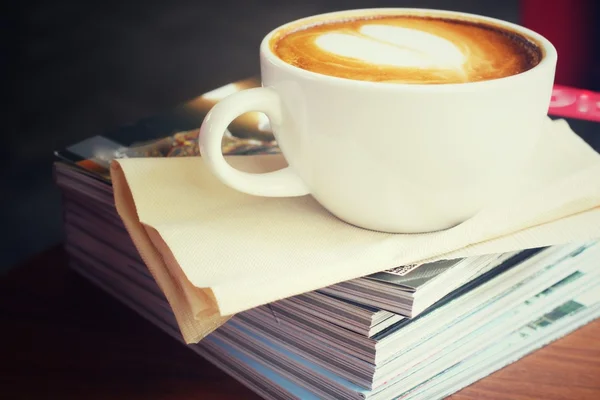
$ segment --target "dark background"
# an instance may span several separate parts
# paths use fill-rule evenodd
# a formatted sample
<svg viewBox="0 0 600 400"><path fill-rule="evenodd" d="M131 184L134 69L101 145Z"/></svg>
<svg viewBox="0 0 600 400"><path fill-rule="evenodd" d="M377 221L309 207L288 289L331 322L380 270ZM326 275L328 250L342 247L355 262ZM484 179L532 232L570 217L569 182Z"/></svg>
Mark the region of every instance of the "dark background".
<svg viewBox="0 0 600 400"><path fill-rule="evenodd" d="M23 1L6 4L2 13L3 45L2 67L4 104L1 155L2 203L0 220L2 228L0 271L61 240L60 198L52 183L51 168L54 150L107 130L165 110L203 92L235 80L258 74L258 46L263 36L276 26L294 19L328 11L382 6L436 8L471 12L519 23L518 0L489 1L471 0L429 0L359 1L354 0L256 1L225 0L206 2L201 0L179 1L56 1Z"/></svg>

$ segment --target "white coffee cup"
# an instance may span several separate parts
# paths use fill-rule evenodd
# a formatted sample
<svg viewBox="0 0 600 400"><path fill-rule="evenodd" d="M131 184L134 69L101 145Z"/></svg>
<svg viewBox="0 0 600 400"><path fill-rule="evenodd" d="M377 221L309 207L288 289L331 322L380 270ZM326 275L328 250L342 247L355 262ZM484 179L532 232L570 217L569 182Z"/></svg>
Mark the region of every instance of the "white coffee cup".
<svg viewBox="0 0 600 400"><path fill-rule="evenodd" d="M327 20L370 15L427 13L434 16L471 19L500 26L533 39L541 48L544 56L538 65L523 73L493 80L455 84L412 84L380 83L346 79L314 73L287 64L274 54L269 45L271 37L289 24L277 28L266 36L260 46L262 87L244 90L225 98L212 109L202 124L199 140L201 156L212 171L222 182L239 191L258 196L281 197L312 195L323 207L343 221L366 229L398 233L426 232L449 228L467 220L508 190L532 154L540 136L551 98L557 55L554 46L541 35L518 25L486 17L450 11L407 9L368 9L332 13L291 22L295 24L308 23L316 18ZM231 121L250 110L264 112L269 118L274 135L289 166L281 170L263 174L251 174L232 168L223 157L221 150L222 137Z"/></svg>

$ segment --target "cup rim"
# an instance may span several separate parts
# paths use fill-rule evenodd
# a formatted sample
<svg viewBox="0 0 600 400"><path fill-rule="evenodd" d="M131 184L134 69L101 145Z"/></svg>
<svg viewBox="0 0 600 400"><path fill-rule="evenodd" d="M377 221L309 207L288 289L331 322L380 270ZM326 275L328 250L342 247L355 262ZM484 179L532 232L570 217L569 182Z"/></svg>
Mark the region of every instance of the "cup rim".
<svg viewBox="0 0 600 400"><path fill-rule="evenodd" d="M260 46L260 52L261 58L278 68L280 68L307 80L317 80L340 85L352 85L356 87L364 87L388 90L443 91L471 90L504 84L508 81L525 79L551 63L553 69L557 63L557 51L553 44L542 35L528 28L508 21L467 12L422 8L405 8L389 7L387 8L370 8L342 10L308 16L285 23L271 30L262 40ZM322 74L297 67L285 62L272 52L270 44L271 39L277 32L295 25L302 25L316 19L327 20L342 16L349 17L356 17L377 14L402 15L411 14L457 18L480 21L514 31L535 42L542 50L542 59L538 64L526 71L514 75L474 82L433 84L376 82L372 81L357 80Z"/></svg>

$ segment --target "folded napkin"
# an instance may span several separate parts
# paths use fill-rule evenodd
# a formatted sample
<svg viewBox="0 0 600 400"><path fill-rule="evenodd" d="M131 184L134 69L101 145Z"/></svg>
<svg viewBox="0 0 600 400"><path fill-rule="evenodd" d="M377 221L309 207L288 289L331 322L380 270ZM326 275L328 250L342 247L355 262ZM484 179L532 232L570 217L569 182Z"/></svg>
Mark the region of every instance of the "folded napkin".
<svg viewBox="0 0 600 400"><path fill-rule="evenodd" d="M570 130L567 122L548 120L543 138L531 163L516 179L519 189L503 197L466 222L445 231L422 234L391 234L369 231L344 223L326 211L310 196L290 198L267 198L250 196L231 189L216 179L198 157L176 158L137 158L115 160L111 169L117 209L140 254L172 306L186 343L197 342L225 322L235 313L281 299L398 266L438 260L497 253L591 239L600 237L600 156ZM251 172L266 172L285 166L285 160L279 155L232 156L227 159L235 167ZM511 162L507 153L506 162Z"/></svg>

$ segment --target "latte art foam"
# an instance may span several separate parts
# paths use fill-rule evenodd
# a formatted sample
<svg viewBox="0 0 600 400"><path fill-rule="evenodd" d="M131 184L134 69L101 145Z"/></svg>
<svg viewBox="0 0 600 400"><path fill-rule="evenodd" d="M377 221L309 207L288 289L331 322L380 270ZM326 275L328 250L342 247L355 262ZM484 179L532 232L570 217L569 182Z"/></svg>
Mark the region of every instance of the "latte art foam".
<svg viewBox="0 0 600 400"><path fill-rule="evenodd" d="M524 72L538 64L542 56L538 46L516 33L479 22L416 16L382 16L380 17L328 22L287 32L278 32L271 41L271 49L283 61L300 68L322 74L358 80L404 83L426 83L431 84L472 82L500 78Z"/></svg>
<svg viewBox="0 0 600 400"><path fill-rule="evenodd" d="M450 69L461 69L465 63L467 55L463 54L461 49L448 40L429 33L413 29L381 25L370 24L360 27L358 34L338 33L325 33L317 37L315 42L319 48L331 54L360 60L375 65L391 65L399 67L408 67Z"/></svg>

